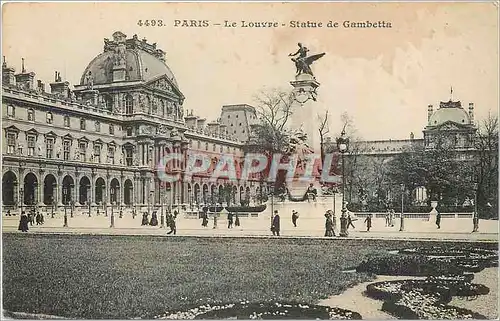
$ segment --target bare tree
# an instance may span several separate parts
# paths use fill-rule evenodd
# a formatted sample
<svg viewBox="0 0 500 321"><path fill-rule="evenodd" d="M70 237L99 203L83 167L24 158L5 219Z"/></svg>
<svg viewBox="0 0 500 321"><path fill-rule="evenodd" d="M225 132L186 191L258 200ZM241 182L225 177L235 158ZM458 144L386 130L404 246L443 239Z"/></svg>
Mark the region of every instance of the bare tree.
<svg viewBox="0 0 500 321"><path fill-rule="evenodd" d="M319 115L318 113L319 127L318 127L320 142L320 146L321 160L322 164L324 164L325 156L325 145L324 147L326 137L330 131L329 120L329 114L328 110L323 114L325 115Z"/></svg>

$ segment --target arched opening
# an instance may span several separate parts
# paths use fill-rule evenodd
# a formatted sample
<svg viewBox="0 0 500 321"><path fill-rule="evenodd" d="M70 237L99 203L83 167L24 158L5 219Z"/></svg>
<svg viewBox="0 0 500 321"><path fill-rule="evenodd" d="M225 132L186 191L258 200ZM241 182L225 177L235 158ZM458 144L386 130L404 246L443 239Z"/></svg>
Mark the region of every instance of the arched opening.
<svg viewBox="0 0 500 321"><path fill-rule="evenodd" d="M73 199L72 194L73 196L74 183L74 179L70 176L68 175L63 178L62 185L62 198L63 196L62 202L65 206L66 205L70 204Z"/></svg>
<svg viewBox="0 0 500 321"><path fill-rule="evenodd" d="M208 185L204 184L203 187L203 202L204 204L208 204L208 199L209 197L208 192L209 194L208 189Z"/></svg>
<svg viewBox="0 0 500 321"><path fill-rule="evenodd" d="M89 200L90 186L90 181L87 176L83 176L80 180L79 187L79 203L82 204L86 204Z"/></svg>
<svg viewBox="0 0 500 321"><path fill-rule="evenodd" d="M95 202L98 204L104 203L105 187L105 181L102 177L98 177L95 184L95 198L96 198Z"/></svg>
<svg viewBox="0 0 500 321"><path fill-rule="evenodd" d="M11 171L7 171L3 176L2 183L2 195L3 205L15 205L16 201L15 197L15 193L17 185L18 184L16 175Z"/></svg>
<svg viewBox="0 0 500 321"><path fill-rule="evenodd" d="M124 203L127 205L131 205L133 202L133 184L131 180L129 179L127 179L124 183Z"/></svg>
<svg viewBox="0 0 500 321"><path fill-rule="evenodd" d="M104 105L105 103L105 109L109 111L113 111L113 97L109 95L103 95Z"/></svg>
<svg viewBox="0 0 500 321"><path fill-rule="evenodd" d="M250 191L251 191L250 187L246 187L245 194L245 201L248 206L250 202L251 193Z"/></svg>
<svg viewBox="0 0 500 321"><path fill-rule="evenodd" d="M114 178L111 180L110 187L110 202L113 203L117 203L118 205L118 196L120 187L119 182L116 178Z"/></svg>
<svg viewBox="0 0 500 321"><path fill-rule="evenodd" d="M219 185L218 190L218 202L221 203L225 202L224 194L224 190L222 185Z"/></svg>
<svg viewBox="0 0 500 321"><path fill-rule="evenodd" d="M43 193L44 198L43 203L46 205L50 205L54 203L55 197L56 185L57 187L56 178L51 174L47 174L44 180L44 195Z"/></svg>
<svg viewBox="0 0 500 321"><path fill-rule="evenodd" d="M236 204L237 203L236 199L237 193L238 195L238 190L237 186L233 186L232 191L231 199L233 204Z"/></svg>
<svg viewBox="0 0 500 321"><path fill-rule="evenodd" d="M213 205L214 204L217 202L216 190L216 186L215 185L211 185L210 190L210 201Z"/></svg>
<svg viewBox="0 0 500 321"><path fill-rule="evenodd" d="M188 203L189 204L191 205L193 203L192 192L192 188L190 184L188 183L187 185L187 189Z"/></svg>
<svg viewBox="0 0 500 321"><path fill-rule="evenodd" d="M200 203L200 188L199 184L195 184L194 187L194 202L198 204Z"/></svg>
<svg viewBox="0 0 500 321"><path fill-rule="evenodd" d="M38 186L38 181L36 176L32 173L29 173L25 176L24 181L24 204L29 205L33 205L36 203L37 199L36 197L37 195L36 191Z"/></svg>

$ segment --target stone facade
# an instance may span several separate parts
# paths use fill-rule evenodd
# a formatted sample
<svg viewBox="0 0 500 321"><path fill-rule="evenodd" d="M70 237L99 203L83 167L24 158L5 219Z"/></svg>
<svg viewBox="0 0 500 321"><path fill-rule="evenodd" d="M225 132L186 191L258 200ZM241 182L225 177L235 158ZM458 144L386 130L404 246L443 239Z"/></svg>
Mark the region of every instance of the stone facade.
<svg viewBox="0 0 500 321"><path fill-rule="evenodd" d="M209 182L209 175L221 153L234 154L240 171L242 165L243 147L240 137L231 134L220 120L207 124L197 116L185 115L183 105L184 97L170 68L165 64L165 52L134 36L129 40L123 33L115 32L112 40L105 39L104 51L92 60L82 75L80 83L71 90L69 82L63 81L59 73L55 72L54 82L50 84L51 92L45 92L45 85L40 81L35 85L35 74L24 69L18 74L4 61L2 68L3 76L2 96L3 162L2 173L3 206L15 207L22 205L60 205L73 203L77 205L114 203L125 206L167 203L174 204L205 203L217 201L217 195L228 181L224 179ZM189 181L184 179L187 157L191 152L200 152L210 156L213 164L207 173L193 176ZM160 182L157 173L158 165L163 156L172 153L181 154L184 160L168 163L168 171L180 174L181 180L171 184ZM239 183L232 182L236 202L256 192L256 184L247 181ZM225 111L225 117L233 114Z"/></svg>

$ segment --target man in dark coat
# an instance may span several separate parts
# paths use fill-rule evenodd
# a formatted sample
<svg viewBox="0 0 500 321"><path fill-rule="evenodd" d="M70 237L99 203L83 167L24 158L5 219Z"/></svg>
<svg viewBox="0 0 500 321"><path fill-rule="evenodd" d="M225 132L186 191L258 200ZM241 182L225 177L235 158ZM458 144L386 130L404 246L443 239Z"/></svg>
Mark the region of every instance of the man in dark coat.
<svg viewBox="0 0 500 321"><path fill-rule="evenodd" d="M441 215L442 214L438 212L436 216L436 221L435 223L437 227L437 229L440 229Z"/></svg>
<svg viewBox="0 0 500 321"><path fill-rule="evenodd" d="M233 227L233 213L228 213L228 229L229 229Z"/></svg>
<svg viewBox="0 0 500 321"><path fill-rule="evenodd" d="M142 221L141 225L144 226L144 225L148 225L149 221L148 223L148 213L146 212L143 213Z"/></svg>
<svg viewBox="0 0 500 321"><path fill-rule="evenodd" d="M176 235L176 225L175 218L176 216L169 213L168 215L167 213L167 225L169 226L170 230L167 234L172 234Z"/></svg>
<svg viewBox="0 0 500 321"><path fill-rule="evenodd" d="M372 225L372 214L370 214L366 217L365 222L367 227L367 231L370 231L370 229Z"/></svg>
<svg viewBox="0 0 500 321"><path fill-rule="evenodd" d="M202 225L203 227L207 227L209 221L208 219L208 215L206 207L203 211L202 216Z"/></svg>
<svg viewBox="0 0 500 321"><path fill-rule="evenodd" d="M351 225L354 230L355 226L353 224L352 218L350 214L348 214L347 221L347 230Z"/></svg>
<svg viewBox="0 0 500 321"><path fill-rule="evenodd" d="M326 221L325 222L325 237L331 237L335 236L334 229L334 224L332 216L333 216L332 212L331 211L327 211L325 214Z"/></svg>
<svg viewBox="0 0 500 321"><path fill-rule="evenodd" d="M18 229L19 230L23 232L27 232L29 228L28 227L28 217L24 211L23 211L20 218L20 221Z"/></svg>
<svg viewBox="0 0 500 321"><path fill-rule="evenodd" d="M296 226L297 228L297 220L299 216L297 212L294 210L292 210L292 222L295 228Z"/></svg>
<svg viewBox="0 0 500 321"><path fill-rule="evenodd" d="M275 210L271 228L273 235L280 236L280 217L277 210Z"/></svg>

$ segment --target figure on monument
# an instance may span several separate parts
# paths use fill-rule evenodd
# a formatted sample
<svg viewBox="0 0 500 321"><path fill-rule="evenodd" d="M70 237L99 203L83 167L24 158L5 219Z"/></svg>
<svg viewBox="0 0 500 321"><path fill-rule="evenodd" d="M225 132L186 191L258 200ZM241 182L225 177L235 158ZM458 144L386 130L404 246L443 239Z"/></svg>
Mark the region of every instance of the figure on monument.
<svg viewBox="0 0 500 321"><path fill-rule="evenodd" d="M91 70L90 72L89 70L86 76L87 89L91 89L92 91L93 87L93 78Z"/></svg>
<svg viewBox="0 0 500 321"><path fill-rule="evenodd" d="M292 61L295 62L296 70L296 76L304 73L309 75L314 76L314 75L310 66L312 63L325 55L325 53L318 54L307 56L309 50L304 46L300 43L298 43L299 48L296 53L290 54L288 55L295 58L291 58Z"/></svg>

